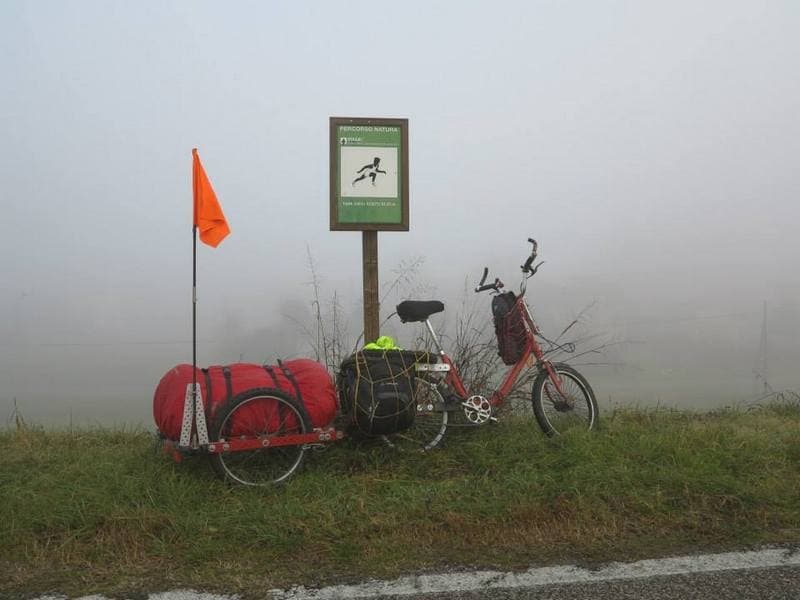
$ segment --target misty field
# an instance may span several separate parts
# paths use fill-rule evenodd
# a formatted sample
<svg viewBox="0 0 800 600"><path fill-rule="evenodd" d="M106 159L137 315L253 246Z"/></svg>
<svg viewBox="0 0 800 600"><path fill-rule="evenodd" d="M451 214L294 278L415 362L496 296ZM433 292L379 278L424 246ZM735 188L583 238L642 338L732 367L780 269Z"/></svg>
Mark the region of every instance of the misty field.
<svg viewBox="0 0 800 600"><path fill-rule="evenodd" d="M311 454L304 470L283 487L271 489L230 488L214 478L204 456L175 464L159 451L151 433L138 430L45 430L21 426L0 433L0 593L60 591L66 593L157 591L177 586L252 593L297 583L318 584L463 566L511 569L575 560L591 562L768 544L800 543L800 408L793 404L748 411L725 411L703 414L673 411L620 411L606 415L601 431L548 439L530 423L507 422L477 430L454 432L443 449L423 455L350 440Z"/></svg>

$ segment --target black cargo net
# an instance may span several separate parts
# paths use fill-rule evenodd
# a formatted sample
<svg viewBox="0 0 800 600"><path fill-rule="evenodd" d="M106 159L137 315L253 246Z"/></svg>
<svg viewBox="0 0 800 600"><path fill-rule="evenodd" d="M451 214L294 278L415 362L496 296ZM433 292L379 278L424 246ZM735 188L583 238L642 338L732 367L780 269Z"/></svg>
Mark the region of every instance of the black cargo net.
<svg viewBox="0 0 800 600"><path fill-rule="evenodd" d="M400 432L412 426L416 412L415 391L415 363L435 362L435 355L423 351L383 350L365 350L356 353L342 363L338 380L339 395L342 413L349 416L352 423L360 432L369 435L382 435Z"/></svg>

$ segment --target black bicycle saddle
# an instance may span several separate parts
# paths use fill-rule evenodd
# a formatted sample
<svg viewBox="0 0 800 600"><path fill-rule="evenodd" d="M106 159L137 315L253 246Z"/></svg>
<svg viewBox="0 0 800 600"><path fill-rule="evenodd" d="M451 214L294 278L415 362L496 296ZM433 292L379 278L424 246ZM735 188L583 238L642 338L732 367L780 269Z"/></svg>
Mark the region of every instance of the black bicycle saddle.
<svg viewBox="0 0 800 600"><path fill-rule="evenodd" d="M410 322L419 322L427 320L429 316L444 311L444 304L440 301L433 300L429 301L415 301L409 300L402 302L396 306L396 311L398 315L403 323Z"/></svg>

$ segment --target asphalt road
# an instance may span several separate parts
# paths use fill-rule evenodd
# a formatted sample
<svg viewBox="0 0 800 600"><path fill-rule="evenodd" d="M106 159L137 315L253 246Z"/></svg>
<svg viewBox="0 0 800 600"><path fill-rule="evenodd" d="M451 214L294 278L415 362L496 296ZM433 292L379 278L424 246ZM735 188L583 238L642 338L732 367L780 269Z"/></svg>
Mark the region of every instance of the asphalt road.
<svg viewBox="0 0 800 600"><path fill-rule="evenodd" d="M762 550L641 560L627 563L612 563L591 569L570 565L532 568L524 572L468 571L402 577L392 581L372 581L354 585L343 585L317 589L298 587L287 590L272 590L274 600L330 600L341 598L428 600L445 600L489 598L498 600L515 599L549 599L592 600L634 598L645 600L711 598L715 600L792 598L800 600L800 552L790 548L771 548Z"/></svg>
<svg viewBox="0 0 800 600"><path fill-rule="evenodd" d="M650 577L642 579L605 581L601 582L537 586L529 588L478 590L480 591L394 596L372 596L383 600L476 600L480 599L505 600L690 600L698 599L729 600L765 600L800 599L800 567L777 567L756 569Z"/></svg>
<svg viewBox="0 0 800 600"><path fill-rule="evenodd" d="M263 597L273 600L325 600L357 598L371 600L521 600L525 599L548 600L686 600L701 599L724 600L770 600L787 599L800 600L800 551L792 548L768 548L763 550L642 560L626 563L612 563L591 569L570 565L532 568L524 572L466 571L408 576L389 581L369 581L358 584L313 588L297 587L286 590L263 590ZM148 600L234 600L237 594L221 595L189 590L175 590L148 594ZM41 596L38 600L62 600L67 597L56 595ZM84 596L82 600L107 600L102 596Z"/></svg>

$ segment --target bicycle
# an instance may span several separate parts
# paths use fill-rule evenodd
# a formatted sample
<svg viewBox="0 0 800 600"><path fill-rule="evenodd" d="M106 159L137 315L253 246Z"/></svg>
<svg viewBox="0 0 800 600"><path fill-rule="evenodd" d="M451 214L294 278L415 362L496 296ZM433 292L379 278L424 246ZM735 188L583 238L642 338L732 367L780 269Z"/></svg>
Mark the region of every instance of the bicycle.
<svg viewBox="0 0 800 600"><path fill-rule="evenodd" d="M595 429L599 422L599 412L594 392L585 377L568 364L548 360L537 338L541 333L525 300L528 279L534 276L542 263L532 266L538 255L538 243L529 237L533 249L521 267L522 275L519 294L514 297L512 292L501 292L505 284L498 278L487 285L488 268L484 268L482 278L474 291L478 293L489 291L494 295L512 294L513 307L509 313L518 325L516 355L505 363L510 367L498 389L488 398L480 394L471 394L452 359L445 351L430 321L430 317L445 310L441 301L404 301L397 305L396 312L403 323L424 322L438 357L437 362L416 364L417 385L415 398L417 411L412 429L388 437L387 442L393 445L416 447L425 451L435 448L444 438L451 417L462 412L467 425L481 425L498 420L497 410L504 405L520 375L529 366L537 369L531 392L531 400L533 413L541 429L549 436L558 435L575 426L590 430Z"/></svg>
<svg viewBox="0 0 800 600"><path fill-rule="evenodd" d="M517 344L503 360L511 367L498 389L489 397L470 393L453 361L444 350L430 322L430 316L445 310L440 301L404 301L397 306L397 314L403 322L425 322L438 354L411 351L415 385L413 425L409 429L383 437L391 444L430 450L441 444L452 416L463 415L467 425L478 426L497 420L499 408L504 405L516 381L528 364L536 370L531 395L532 409L539 426L548 435L557 435L576 425L589 430L597 428L599 417L595 396L587 380L570 365L549 361L535 336L542 336L525 299L527 282L543 263L533 266L539 246L530 238L534 248L523 265L519 296L503 291L504 285L497 277L490 285L485 283L488 273L486 267L475 293L490 291L498 298L513 302L506 315L496 315L519 327L512 339ZM315 428L297 389L296 395L275 387L255 387L229 397L207 421L202 401L192 402L192 383L187 383L183 406L183 420L179 440L163 438L163 449L177 461L199 449L209 453L215 472L226 482L252 486L268 486L283 483L299 469L307 451L343 440L347 433L332 424Z"/></svg>

